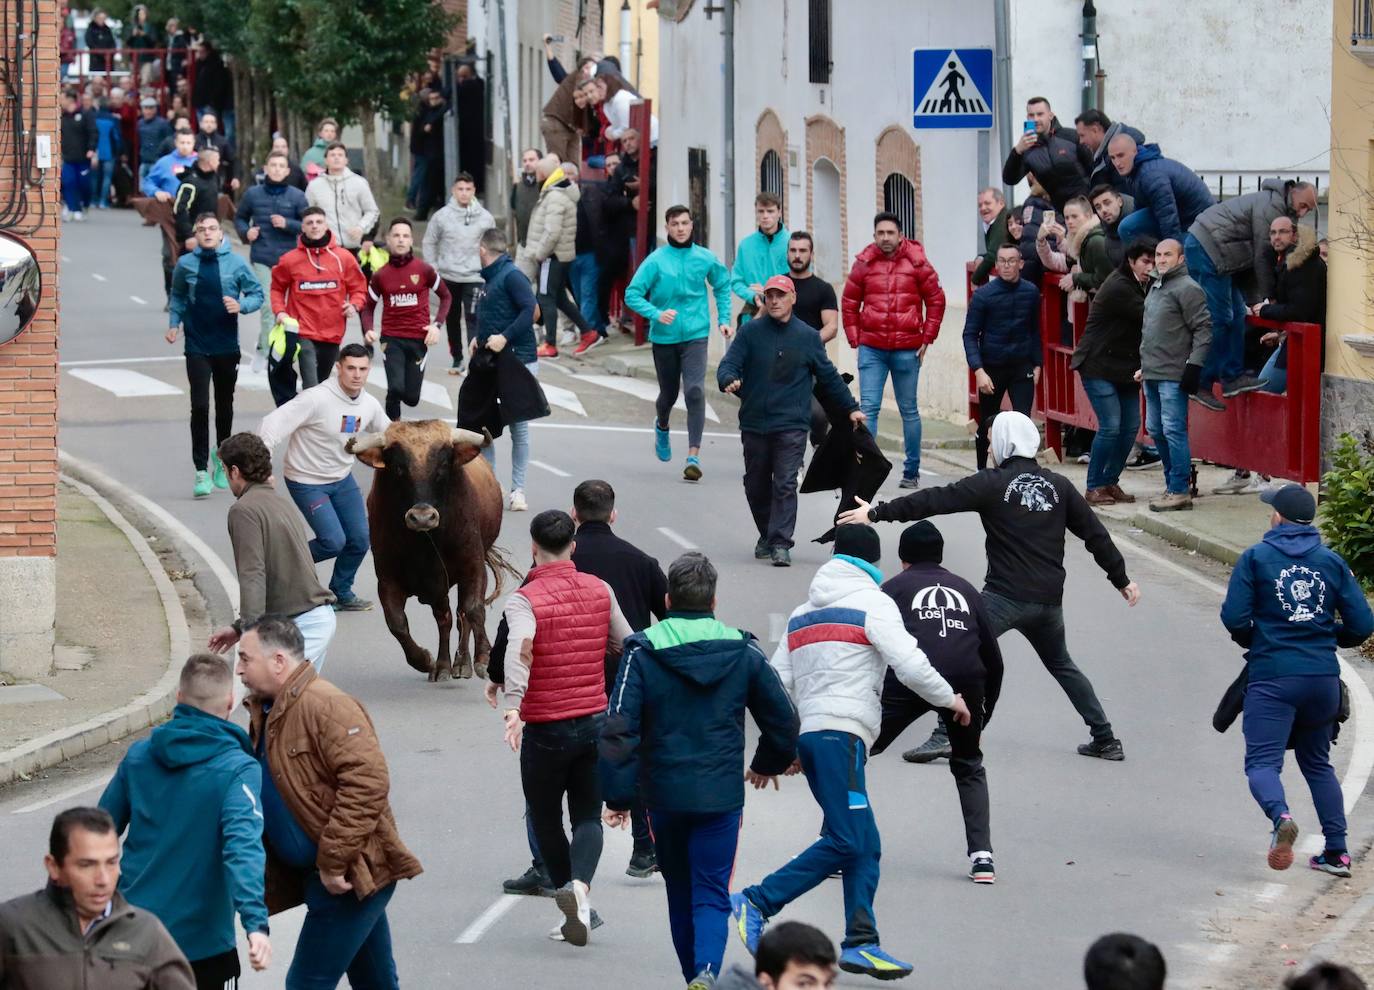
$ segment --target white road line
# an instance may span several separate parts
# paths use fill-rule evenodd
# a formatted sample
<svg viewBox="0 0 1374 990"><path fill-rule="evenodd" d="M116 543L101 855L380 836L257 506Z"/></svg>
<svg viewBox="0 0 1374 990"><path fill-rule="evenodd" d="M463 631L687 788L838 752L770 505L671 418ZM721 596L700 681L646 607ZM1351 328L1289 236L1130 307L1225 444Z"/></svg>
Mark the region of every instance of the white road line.
<svg viewBox="0 0 1374 990"><path fill-rule="evenodd" d="M97 787L104 787L114 775L110 772L86 781L80 785L68 788L46 798L24 805L12 810L9 814L16 815L34 812L58 803L62 803Z"/></svg>
<svg viewBox="0 0 1374 990"><path fill-rule="evenodd" d="M98 273L91 273L93 279L103 283L107 281L106 277Z"/></svg>
<svg viewBox="0 0 1374 990"><path fill-rule="evenodd" d="M72 375L119 397L175 396L183 394L183 390L155 378L123 368L82 368L71 371Z"/></svg>
<svg viewBox="0 0 1374 990"><path fill-rule="evenodd" d="M532 466L539 468L552 474L558 477L566 478L571 476L569 472L564 471L547 463L537 460L531 459L528 463Z"/></svg>
<svg viewBox="0 0 1374 990"><path fill-rule="evenodd" d="M480 940L498 921L524 898L520 895L505 894L491 905L471 924L461 932L455 940L455 944L473 944Z"/></svg>
<svg viewBox="0 0 1374 990"><path fill-rule="evenodd" d="M783 613L773 612L768 615L769 621L769 642L775 643L780 642L786 632L788 616Z"/></svg>
<svg viewBox="0 0 1374 990"><path fill-rule="evenodd" d="M1271 882L1267 882L1261 888L1259 892L1255 895L1255 899L1262 903L1272 902L1276 899L1288 889L1287 883Z"/></svg>
<svg viewBox="0 0 1374 990"><path fill-rule="evenodd" d="M131 301L135 302L136 304L143 305L148 305L147 301L140 297L136 295L131 294L129 297Z"/></svg>
<svg viewBox="0 0 1374 990"><path fill-rule="evenodd" d="M681 547L686 550L693 550L697 549L697 545L693 543L671 528L665 527L657 527L658 531L667 538Z"/></svg>
<svg viewBox="0 0 1374 990"><path fill-rule="evenodd" d="M68 256L64 255L60 255L60 260L64 263L68 263L72 260Z"/></svg>
<svg viewBox="0 0 1374 990"><path fill-rule="evenodd" d="M102 366L143 363L184 362L184 354L172 354L170 355L158 356L76 360L59 362L59 367Z"/></svg>
<svg viewBox="0 0 1374 990"><path fill-rule="evenodd" d="M612 426L572 423L551 423L540 420L531 423L531 427L535 429L570 430L584 430L602 432L640 434L652 434L656 431L651 427L634 427ZM726 439L739 442L739 433L709 432L703 432L703 438ZM687 432L685 429L671 431L675 435L685 437Z"/></svg>
<svg viewBox="0 0 1374 990"><path fill-rule="evenodd" d="M576 393L571 390L552 385L541 381L541 387L549 403L585 417L587 413Z"/></svg>

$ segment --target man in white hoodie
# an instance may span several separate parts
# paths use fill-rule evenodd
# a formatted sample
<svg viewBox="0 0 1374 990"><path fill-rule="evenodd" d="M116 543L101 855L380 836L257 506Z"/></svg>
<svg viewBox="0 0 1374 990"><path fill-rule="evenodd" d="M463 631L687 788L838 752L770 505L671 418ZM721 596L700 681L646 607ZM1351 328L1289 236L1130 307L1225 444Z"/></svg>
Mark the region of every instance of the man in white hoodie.
<svg viewBox="0 0 1374 990"><path fill-rule="evenodd" d="M436 270L447 286L453 301L445 322L452 360L450 374L460 374L467 349L463 345L462 328L466 323L469 342L477 337L476 307L483 281L478 246L482 234L495 226L493 216L476 198L474 177L466 172L459 172L453 182L451 199L430 218L422 243L422 255Z"/></svg>
<svg viewBox="0 0 1374 990"><path fill-rule="evenodd" d="M311 181L306 190L308 205L321 207L325 212L329 228L340 244L356 253L365 237L378 223L380 212L367 180L349 168L346 145L336 141L326 147L325 156L326 171Z"/></svg>
<svg viewBox="0 0 1374 990"><path fill-rule="evenodd" d="M364 498L351 472L356 458L344 448L348 440L359 433L384 432L390 423L379 401L363 389L370 369L370 350L353 342L340 349L336 375L306 390L265 417L257 431L270 450L288 440L283 466L287 490L316 535L308 544L314 562L337 559L328 589L335 595L334 611L366 611L374 604L355 595L352 582L371 542Z"/></svg>
<svg viewBox="0 0 1374 990"><path fill-rule="evenodd" d="M810 586L807 603L795 610L771 662L800 714L799 760L788 773L803 772L824 816L821 837L798 856L757 884L731 896L732 919L742 940L753 954L769 918L837 871L842 875L847 928L839 964L843 970L887 980L908 976L914 968L882 951L872 905L879 879L880 837L865 785L865 758L881 727L881 688L889 665L899 680L934 708L948 709L959 724L968 725L972 717L962 698L934 668L905 627L896 603L881 590L880 539L868 525L845 525L836 529L833 558L819 569ZM774 777L750 780L759 788Z"/></svg>

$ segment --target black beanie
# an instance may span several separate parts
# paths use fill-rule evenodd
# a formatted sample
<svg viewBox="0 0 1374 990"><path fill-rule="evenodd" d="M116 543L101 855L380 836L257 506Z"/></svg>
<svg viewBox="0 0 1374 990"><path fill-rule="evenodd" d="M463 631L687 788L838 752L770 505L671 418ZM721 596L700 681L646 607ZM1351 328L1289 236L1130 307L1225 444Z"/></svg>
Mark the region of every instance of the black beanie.
<svg viewBox="0 0 1374 990"><path fill-rule="evenodd" d="M922 520L906 528L901 535L899 545L899 559L904 563L932 562L938 563L942 562L944 543L942 535L936 526L927 520Z"/></svg>
<svg viewBox="0 0 1374 990"><path fill-rule="evenodd" d="M877 565L881 558L881 544L879 536L873 527L862 524L839 525L835 531L833 551L834 555L845 555L858 558Z"/></svg>

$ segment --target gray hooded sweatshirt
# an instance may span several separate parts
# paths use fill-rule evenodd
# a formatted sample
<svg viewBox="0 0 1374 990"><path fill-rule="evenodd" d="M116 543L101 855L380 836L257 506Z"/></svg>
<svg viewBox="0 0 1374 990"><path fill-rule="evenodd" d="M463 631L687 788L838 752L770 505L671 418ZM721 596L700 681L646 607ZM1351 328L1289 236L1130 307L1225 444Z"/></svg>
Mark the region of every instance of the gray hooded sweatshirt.
<svg viewBox="0 0 1374 990"><path fill-rule="evenodd" d="M1204 291L1189 275L1186 264L1181 263L1162 275L1154 274L1144 302L1140 365L1143 379L1174 382L1181 382L1186 364L1204 365L1212 339L1211 320Z"/></svg>
<svg viewBox="0 0 1374 990"><path fill-rule="evenodd" d="M348 231L357 229L365 236L378 224L380 212L366 179L346 168L338 176L323 173L310 182L306 191L308 205L324 209L329 228L342 246L355 250L361 245L361 238L351 236Z"/></svg>
<svg viewBox="0 0 1374 990"><path fill-rule="evenodd" d="M460 206L453 197L430 218L422 244L422 254L445 281L464 283L478 283L482 281L478 244L482 234L495 225L491 213L474 198L467 207Z"/></svg>

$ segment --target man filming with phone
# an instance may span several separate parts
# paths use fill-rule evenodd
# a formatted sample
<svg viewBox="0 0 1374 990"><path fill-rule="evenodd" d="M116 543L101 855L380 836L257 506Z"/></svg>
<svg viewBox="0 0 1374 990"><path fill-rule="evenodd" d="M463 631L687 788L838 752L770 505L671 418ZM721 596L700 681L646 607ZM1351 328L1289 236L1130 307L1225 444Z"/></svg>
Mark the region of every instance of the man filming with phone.
<svg viewBox="0 0 1374 990"><path fill-rule="evenodd" d="M1061 214L1067 201L1076 196L1086 196L1090 190L1088 178L1092 168L1092 152L1078 142L1076 131L1061 125L1046 98L1036 96L1027 102L1027 116L1022 137L1011 150L1004 164L1002 176L1006 185L1014 185L1031 173L1038 181Z"/></svg>

